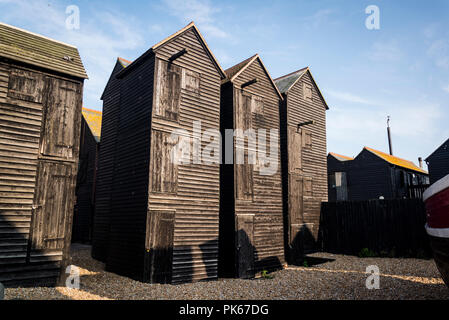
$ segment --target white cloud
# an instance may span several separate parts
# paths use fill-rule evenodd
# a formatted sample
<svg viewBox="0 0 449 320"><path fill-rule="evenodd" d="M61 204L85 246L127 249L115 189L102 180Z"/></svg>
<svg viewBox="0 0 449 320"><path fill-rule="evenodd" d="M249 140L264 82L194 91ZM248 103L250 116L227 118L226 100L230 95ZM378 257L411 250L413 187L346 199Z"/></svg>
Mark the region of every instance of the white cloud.
<svg viewBox="0 0 449 320"><path fill-rule="evenodd" d="M323 23L327 23L329 22L329 18L333 13L334 15L334 10L330 9L321 9L314 13L313 15L303 18L304 22L304 26L307 28L317 28L323 24Z"/></svg>
<svg viewBox="0 0 449 320"><path fill-rule="evenodd" d="M375 102L361 97L351 93L338 91L331 90L327 90L329 91L326 91L326 94L339 100L342 101L353 103L363 104L368 105L376 105L376 103Z"/></svg>
<svg viewBox="0 0 449 320"><path fill-rule="evenodd" d="M449 68L449 40L445 39L440 39L432 42L432 43L427 51L428 56L434 59L436 66L444 68Z"/></svg>
<svg viewBox="0 0 449 320"><path fill-rule="evenodd" d="M402 52L398 45L397 41L392 40L385 42L378 42L374 43L368 55L371 60L381 62L392 62L400 60L402 56Z"/></svg>
<svg viewBox="0 0 449 320"><path fill-rule="evenodd" d="M170 14L178 18L185 23L192 21L194 21L208 36L218 38L229 38L230 36L228 33L218 27L214 16L220 11L216 5L212 5L209 0L163 0L163 2L166 6L166 11Z"/></svg>
<svg viewBox="0 0 449 320"><path fill-rule="evenodd" d="M445 86L444 85L443 90L448 93L449 93L449 84Z"/></svg>

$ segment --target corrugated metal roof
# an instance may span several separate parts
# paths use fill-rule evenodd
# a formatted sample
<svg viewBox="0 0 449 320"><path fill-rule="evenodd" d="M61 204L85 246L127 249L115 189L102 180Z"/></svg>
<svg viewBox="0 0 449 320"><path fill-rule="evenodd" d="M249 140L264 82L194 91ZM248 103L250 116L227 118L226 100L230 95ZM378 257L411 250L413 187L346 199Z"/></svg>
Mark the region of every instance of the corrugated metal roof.
<svg viewBox="0 0 449 320"><path fill-rule="evenodd" d="M88 78L77 48L73 46L18 28L0 22L0 56L17 61L59 72L65 74L85 79Z"/></svg>
<svg viewBox="0 0 449 320"><path fill-rule="evenodd" d="M394 165L411 170L426 174L428 174L428 172L422 169L417 166L411 161L406 160L377 150L367 147L363 148L371 152L382 159Z"/></svg>
<svg viewBox="0 0 449 320"><path fill-rule="evenodd" d="M100 142L101 134L102 116L102 112L90 109L84 108L82 108L82 114L97 143Z"/></svg>
<svg viewBox="0 0 449 320"><path fill-rule="evenodd" d="M338 154L332 152L328 153L333 156L335 158L340 161L347 161L354 160L354 158Z"/></svg>
<svg viewBox="0 0 449 320"><path fill-rule="evenodd" d="M289 74L276 79L274 81L278 88L281 93L284 93L288 91L291 87L308 69L307 67L306 67L299 70Z"/></svg>

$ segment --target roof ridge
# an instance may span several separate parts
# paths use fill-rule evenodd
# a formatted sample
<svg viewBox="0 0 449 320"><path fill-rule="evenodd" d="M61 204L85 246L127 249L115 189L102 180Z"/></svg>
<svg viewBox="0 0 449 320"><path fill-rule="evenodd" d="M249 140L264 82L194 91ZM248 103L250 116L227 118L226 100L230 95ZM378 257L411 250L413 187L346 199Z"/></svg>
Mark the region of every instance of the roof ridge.
<svg viewBox="0 0 449 320"><path fill-rule="evenodd" d="M285 78L289 76L293 75L301 71L303 71L309 68L309 66L307 66L305 67L300 69L296 71L290 73L286 75L284 75L280 77L273 79L274 81L281 80L283 78Z"/></svg>
<svg viewBox="0 0 449 320"><path fill-rule="evenodd" d="M51 38L48 37L43 35L26 30L18 27L14 26L1 22L0 21L0 25L14 29L18 30L25 33L29 34L57 43L65 45L72 48L78 49L76 46Z"/></svg>
<svg viewBox="0 0 449 320"><path fill-rule="evenodd" d="M258 57L258 52L250 57L230 67L225 70L224 71L227 77L231 78L230 79L235 75L237 74L256 57ZM232 72L229 71L235 71L233 74L229 75L227 74Z"/></svg>
<svg viewBox="0 0 449 320"><path fill-rule="evenodd" d="M102 114L102 111L100 111L96 110L83 107L82 106L82 110L94 112L101 114Z"/></svg>
<svg viewBox="0 0 449 320"><path fill-rule="evenodd" d="M329 154L345 158L352 160L355 160L353 159L355 158L351 157L344 155L333 152L329 152Z"/></svg>
<svg viewBox="0 0 449 320"><path fill-rule="evenodd" d="M372 153L381 158L385 161L391 164L411 170L421 172L427 174L429 173L422 168L416 165L413 161L409 160L389 154L385 152L369 147L365 146L364 149ZM408 164L408 167L403 164L395 162L392 160L401 161L402 161Z"/></svg>

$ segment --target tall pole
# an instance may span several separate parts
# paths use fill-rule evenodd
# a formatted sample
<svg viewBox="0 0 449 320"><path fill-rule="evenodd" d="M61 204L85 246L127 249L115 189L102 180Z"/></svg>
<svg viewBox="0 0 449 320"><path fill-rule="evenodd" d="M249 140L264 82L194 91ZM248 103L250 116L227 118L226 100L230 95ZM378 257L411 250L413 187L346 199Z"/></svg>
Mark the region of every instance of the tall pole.
<svg viewBox="0 0 449 320"><path fill-rule="evenodd" d="M387 119L387 129L388 137L389 147L390 155L393 155L392 139L391 135L390 122L390 116L388 116Z"/></svg>

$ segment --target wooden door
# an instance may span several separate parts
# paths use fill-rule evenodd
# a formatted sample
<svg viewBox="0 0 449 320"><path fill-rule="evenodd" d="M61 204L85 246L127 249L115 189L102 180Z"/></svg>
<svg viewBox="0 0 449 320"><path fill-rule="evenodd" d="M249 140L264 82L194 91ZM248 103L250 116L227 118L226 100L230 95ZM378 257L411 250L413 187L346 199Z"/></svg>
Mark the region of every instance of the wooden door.
<svg viewBox="0 0 449 320"><path fill-rule="evenodd" d="M155 211L151 210L148 215L147 248L150 252L149 271L150 273L149 278L152 283L171 283L173 252L174 227L175 211Z"/></svg>
<svg viewBox="0 0 449 320"><path fill-rule="evenodd" d="M292 126L288 126L288 158L289 166L288 164L289 173L296 173L300 174L302 169L302 146L303 144L301 131L298 131L296 127Z"/></svg>
<svg viewBox="0 0 449 320"><path fill-rule="evenodd" d="M237 241L237 276L240 278L250 278L254 276L254 247L253 243L254 235L254 215L237 215L236 219Z"/></svg>
<svg viewBox="0 0 449 320"><path fill-rule="evenodd" d="M41 154L47 156L68 159L76 158L78 153L78 139L77 135L80 124L81 114L79 99L81 95L80 84L50 77L46 77L46 84L48 94L44 97L43 106L44 104L45 116L41 147Z"/></svg>
<svg viewBox="0 0 449 320"><path fill-rule="evenodd" d="M180 139L172 137L170 133L154 130L152 130L151 147L152 149L150 162L151 186L150 190L153 192L175 194L177 193L178 179L178 165L172 160L172 152Z"/></svg>
<svg viewBox="0 0 449 320"><path fill-rule="evenodd" d="M289 179L289 213L288 222L289 224L288 228L289 232L290 260L293 264L294 263L298 262L301 257L302 253L302 248L303 244L301 231L303 224L303 212L304 208L303 204L304 194L304 181L303 177L294 174L290 174Z"/></svg>
<svg viewBox="0 0 449 320"><path fill-rule="evenodd" d="M183 72L181 67L177 66L170 62L166 62L158 59L156 86L156 89L154 115L163 119L176 122L179 122L179 111L181 103L181 94L182 76Z"/></svg>
<svg viewBox="0 0 449 320"><path fill-rule="evenodd" d="M246 148L245 145L245 137L236 137L236 145L235 149L236 155L234 160L235 166L236 183L235 192L236 199L243 200L252 201L254 197L253 176L254 165L249 163L250 162L248 150L249 150L249 142ZM236 90L236 98L237 96L235 115L235 129L244 132L252 128L251 119L252 111L252 107L251 103L252 99L251 95L244 93L240 90ZM237 153L244 154L243 163L239 163L238 164Z"/></svg>
<svg viewBox="0 0 449 320"><path fill-rule="evenodd" d="M32 250L51 250L62 251L65 247L65 242L68 230L71 228L71 218L73 210L72 204L74 195L73 194L74 169L73 165L53 162L40 161L38 171L36 194L33 207L34 212L33 216L32 241Z"/></svg>

